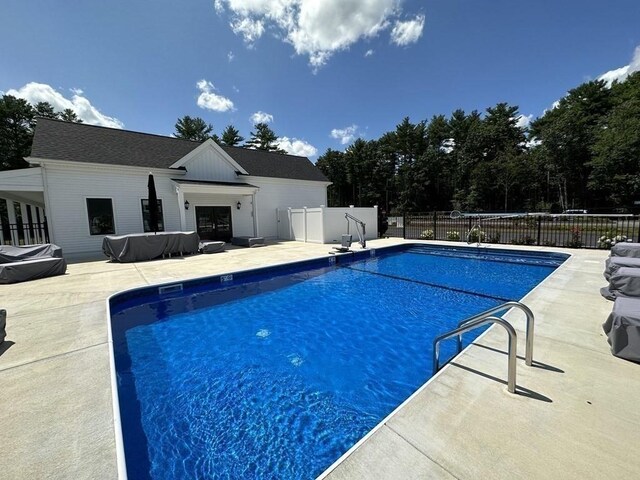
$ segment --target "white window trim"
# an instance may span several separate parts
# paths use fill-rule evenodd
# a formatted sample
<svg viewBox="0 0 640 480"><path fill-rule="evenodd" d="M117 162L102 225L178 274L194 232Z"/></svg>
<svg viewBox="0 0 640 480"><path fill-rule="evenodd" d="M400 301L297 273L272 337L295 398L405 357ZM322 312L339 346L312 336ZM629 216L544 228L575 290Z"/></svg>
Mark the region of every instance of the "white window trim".
<svg viewBox="0 0 640 480"><path fill-rule="evenodd" d="M148 196L146 197L140 197L138 201L138 205L140 209L139 211L139 215L141 230L141 232L146 233L150 232L144 232L144 220L142 208L142 200L148 200ZM164 209L166 204L163 197L158 196L157 199L161 201L162 207L162 218L163 226L165 227L164 231L166 231L165 213Z"/></svg>
<svg viewBox="0 0 640 480"><path fill-rule="evenodd" d="M90 196L83 196L84 202L85 218L87 229L87 233L90 238L95 238L104 237L110 235L117 235L118 229L116 213L116 203L114 197L94 195ZM114 229L114 233L102 234L91 234L91 227L89 221L88 206L87 199L109 199L111 202L113 218Z"/></svg>

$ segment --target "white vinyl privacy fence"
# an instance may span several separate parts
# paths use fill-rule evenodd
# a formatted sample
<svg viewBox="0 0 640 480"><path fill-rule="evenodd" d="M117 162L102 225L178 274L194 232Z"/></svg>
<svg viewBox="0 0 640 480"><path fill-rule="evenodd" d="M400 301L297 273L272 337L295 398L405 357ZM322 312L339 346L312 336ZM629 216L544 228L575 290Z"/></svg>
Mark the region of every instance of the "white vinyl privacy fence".
<svg viewBox="0 0 640 480"><path fill-rule="evenodd" d="M312 243L328 244L341 242L341 235L348 233L352 233L354 242L358 241L357 227L353 220L346 221L345 214L349 214L365 223L365 240L377 238L378 232L377 221L378 207L367 208L361 207L320 207L308 208L277 209L278 238L284 240L293 240Z"/></svg>

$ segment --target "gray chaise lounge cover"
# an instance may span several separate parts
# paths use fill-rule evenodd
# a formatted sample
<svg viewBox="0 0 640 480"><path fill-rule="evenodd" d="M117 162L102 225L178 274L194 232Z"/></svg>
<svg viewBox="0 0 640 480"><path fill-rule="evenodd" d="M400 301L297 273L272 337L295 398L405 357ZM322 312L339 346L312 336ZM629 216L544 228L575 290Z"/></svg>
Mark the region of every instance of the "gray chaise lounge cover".
<svg viewBox="0 0 640 480"><path fill-rule="evenodd" d="M623 267L640 268L640 258L632 257L624 257L614 256L606 259L605 266L604 276L606 280L609 280L612 274L613 274Z"/></svg>
<svg viewBox="0 0 640 480"><path fill-rule="evenodd" d="M609 280L609 286L601 288L601 293L606 299L613 300L621 296L624 297L640 297L640 269L631 267L622 267L612 274Z"/></svg>
<svg viewBox="0 0 640 480"><path fill-rule="evenodd" d="M58 258L62 258L62 249L58 246L54 244L43 244L39 245L33 245L16 247L14 246L0 246L0 264L24 260L30 260L36 258L49 258L53 257Z"/></svg>
<svg viewBox="0 0 640 480"><path fill-rule="evenodd" d="M62 256L62 249L56 245L50 244L20 247L4 246L0 247L0 284L8 284L65 274L67 266L66 262Z"/></svg>
<svg viewBox="0 0 640 480"><path fill-rule="evenodd" d="M264 246L264 237L257 237L241 236L231 238L231 242L233 245L240 246L252 247L259 246Z"/></svg>
<svg viewBox="0 0 640 480"><path fill-rule="evenodd" d="M608 337L608 342L611 346L611 351L613 355L636 362L640 362L640 299L620 297L615 300L613 310L606 321L603 325L603 329Z"/></svg>
<svg viewBox="0 0 640 480"><path fill-rule="evenodd" d="M122 263L149 260L161 257L168 254L192 254L198 252L199 244L199 238L196 232L159 232L155 233L134 234L118 236L106 236L103 240L102 250L105 255L114 261Z"/></svg>
<svg viewBox="0 0 640 480"><path fill-rule="evenodd" d="M640 243L619 242L611 248L611 256L632 257L640 258Z"/></svg>
<svg viewBox="0 0 640 480"><path fill-rule="evenodd" d="M199 249L201 253L205 254L209 254L216 253L224 251L225 246L225 242L219 241L201 241L199 244Z"/></svg>

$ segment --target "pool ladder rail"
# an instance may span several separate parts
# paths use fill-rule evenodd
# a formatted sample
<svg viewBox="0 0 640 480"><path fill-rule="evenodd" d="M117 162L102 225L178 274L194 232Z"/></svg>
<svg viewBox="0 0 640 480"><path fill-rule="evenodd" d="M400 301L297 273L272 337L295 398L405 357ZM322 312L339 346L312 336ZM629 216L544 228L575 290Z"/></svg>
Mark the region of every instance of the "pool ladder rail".
<svg viewBox="0 0 640 480"><path fill-rule="evenodd" d="M495 315L500 312L513 308L517 308L521 310L525 313L527 319L526 328L526 347L525 362L527 366L532 366L533 362L533 351L534 317L533 312L525 305L519 302L514 301L510 301L475 315L459 322L458 327L435 338L433 345L433 370L434 374L439 371L444 364L440 366L440 342L455 336L457 337L457 350L456 355L460 353L462 349L462 334L471 330L478 328L487 324L498 324L504 327L507 332L509 337L508 350L508 391L511 393L516 393L516 365L517 335L515 330L511 324L502 318Z"/></svg>

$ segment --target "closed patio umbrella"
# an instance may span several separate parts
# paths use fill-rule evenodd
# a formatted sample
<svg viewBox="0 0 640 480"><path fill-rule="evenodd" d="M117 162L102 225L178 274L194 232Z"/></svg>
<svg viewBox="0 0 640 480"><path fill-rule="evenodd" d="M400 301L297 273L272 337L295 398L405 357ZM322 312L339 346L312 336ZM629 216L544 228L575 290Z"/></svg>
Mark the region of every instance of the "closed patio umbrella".
<svg viewBox="0 0 640 480"><path fill-rule="evenodd" d="M157 196L153 174L149 172L148 183L148 197L149 219L149 230L157 234L158 228L158 219L159 215L158 208Z"/></svg>

